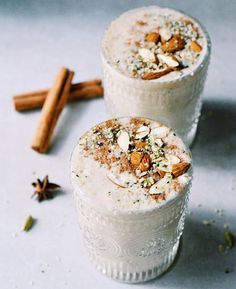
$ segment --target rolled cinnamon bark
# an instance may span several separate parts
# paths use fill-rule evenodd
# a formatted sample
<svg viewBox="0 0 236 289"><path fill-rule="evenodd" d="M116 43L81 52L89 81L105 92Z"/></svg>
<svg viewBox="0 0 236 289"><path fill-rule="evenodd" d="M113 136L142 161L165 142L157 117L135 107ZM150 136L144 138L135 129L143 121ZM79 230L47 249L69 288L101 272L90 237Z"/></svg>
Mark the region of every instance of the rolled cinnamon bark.
<svg viewBox="0 0 236 289"><path fill-rule="evenodd" d="M49 91L43 106L40 121L31 145L32 149L33 149L41 153L47 152L53 132L61 112L62 112L63 108L67 101L71 87L71 83L74 73L63 67L60 71L57 76L54 84Z"/></svg>
<svg viewBox="0 0 236 289"><path fill-rule="evenodd" d="M99 79L93 79L95 80L91 80L79 83L73 84L71 87L70 93L68 101L70 101L85 100L103 96L103 88L101 85L101 80ZM45 100L48 93L49 89L42 89L44 90L40 90L23 94L20 94L13 97L13 103L16 111L24 111L39 108L43 106Z"/></svg>

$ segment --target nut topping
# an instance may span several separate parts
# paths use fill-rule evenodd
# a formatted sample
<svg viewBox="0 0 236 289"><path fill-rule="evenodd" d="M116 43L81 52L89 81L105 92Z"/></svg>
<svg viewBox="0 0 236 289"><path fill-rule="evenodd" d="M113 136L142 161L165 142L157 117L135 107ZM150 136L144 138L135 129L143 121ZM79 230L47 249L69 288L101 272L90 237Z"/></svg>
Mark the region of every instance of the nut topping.
<svg viewBox="0 0 236 289"><path fill-rule="evenodd" d="M160 35L159 33L155 32L150 32L152 33L148 33L145 38L147 42L154 42L155 44L159 41Z"/></svg>
<svg viewBox="0 0 236 289"><path fill-rule="evenodd" d="M170 67L177 67L179 66L179 62L172 56L168 56L163 54L158 54L157 56L160 62L161 60L161 62L166 64Z"/></svg>
<svg viewBox="0 0 236 289"><path fill-rule="evenodd" d="M187 172L191 165L190 163L182 162L172 165L172 174L174 178L176 178Z"/></svg>
<svg viewBox="0 0 236 289"><path fill-rule="evenodd" d="M171 39L170 38L172 37L172 34L170 30L166 28L161 28L159 31L161 38L162 43L167 41Z"/></svg>
<svg viewBox="0 0 236 289"><path fill-rule="evenodd" d="M185 45L185 42L183 38L182 38L178 35L174 35L170 40L165 42L161 45L161 49L165 52L173 53L174 52L184 49Z"/></svg>
<svg viewBox="0 0 236 289"><path fill-rule="evenodd" d="M126 185L125 183L121 178L120 176L115 174L111 172L107 174L107 178L114 184L121 188L125 188L127 187L127 183Z"/></svg>
<svg viewBox="0 0 236 289"><path fill-rule="evenodd" d="M150 130L147 126L141 126L141 127L137 129L135 137L137 139L141 139L145 137L149 134Z"/></svg>
<svg viewBox="0 0 236 289"><path fill-rule="evenodd" d="M176 69L172 67L169 67L161 71L157 72L152 72L144 74L142 77L143 80L150 80L157 79L167 74L176 70Z"/></svg>
<svg viewBox="0 0 236 289"><path fill-rule="evenodd" d="M142 159L142 154L138 152L135 151L131 153L131 157L130 158L131 164L135 166L139 166L140 163Z"/></svg>
<svg viewBox="0 0 236 289"><path fill-rule="evenodd" d="M142 58L144 62L156 62L156 58L154 53L150 50L145 48L140 48L138 51L139 54Z"/></svg>
<svg viewBox="0 0 236 289"><path fill-rule="evenodd" d="M202 48L200 44L196 41L192 41L190 44L190 49L195 52L197 53L201 52Z"/></svg>
<svg viewBox="0 0 236 289"><path fill-rule="evenodd" d="M151 160L149 155L147 154L145 154L142 159L140 165L140 170L143 172L148 171L151 165Z"/></svg>
<svg viewBox="0 0 236 289"><path fill-rule="evenodd" d="M122 131L117 140L117 142L120 148L125 152L127 152L129 147L129 144L130 142L128 133L126 131Z"/></svg>
<svg viewBox="0 0 236 289"><path fill-rule="evenodd" d="M157 138L162 138L166 137L169 132L169 129L167 127L161 126L162 127L157 127L152 129L150 134L153 136Z"/></svg>

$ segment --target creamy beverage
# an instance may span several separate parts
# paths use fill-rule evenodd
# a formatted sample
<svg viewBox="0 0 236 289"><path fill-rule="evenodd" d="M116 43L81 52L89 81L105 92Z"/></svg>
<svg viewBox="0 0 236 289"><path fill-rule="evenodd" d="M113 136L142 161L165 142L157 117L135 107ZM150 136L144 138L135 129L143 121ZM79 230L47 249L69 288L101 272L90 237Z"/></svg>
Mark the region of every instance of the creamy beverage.
<svg viewBox="0 0 236 289"><path fill-rule="evenodd" d="M195 135L201 107L200 95L203 89L210 55L210 41L207 33L196 20L178 11L154 6L133 9L125 13L111 23L105 34L102 44L102 57L104 76L105 98L109 112L114 116L139 116L148 117L158 120L175 129L187 144L191 144Z"/></svg>
<svg viewBox="0 0 236 289"><path fill-rule="evenodd" d="M145 118L124 117L103 122L91 129L81 137L73 152L71 162L71 175L75 198L78 209L80 226L83 232L85 243L92 261L98 270L104 274L118 280L126 282L142 282L153 278L159 275L167 269L173 261L177 251L180 237L183 229L185 212L191 180L191 154L179 137L169 128L155 121Z"/></svg>

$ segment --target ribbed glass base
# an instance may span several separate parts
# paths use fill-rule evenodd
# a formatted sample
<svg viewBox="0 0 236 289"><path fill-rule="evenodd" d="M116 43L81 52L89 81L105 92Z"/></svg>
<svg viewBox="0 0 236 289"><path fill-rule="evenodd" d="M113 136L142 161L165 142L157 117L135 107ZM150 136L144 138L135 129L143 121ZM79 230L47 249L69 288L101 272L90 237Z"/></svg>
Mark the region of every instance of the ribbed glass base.
<svg viewBox="0 0 236 289"><path fill-rule="evenodd" d="M162 262L159 265L144 271L138 272L133 272L118 270L114 268L112 264L106 264L105 266L99 262L99 260L96 255L90 254L90 259L93 264L98 271L103 274L117 281L127 283L139 283L148 281L153 279L159 276L167 270L171 265L176 257L179 246L179 239L174 245L167 255L163 258ZM157 262L158 264L158 259ZM122 263L121 266L122 268Z"/></svg>

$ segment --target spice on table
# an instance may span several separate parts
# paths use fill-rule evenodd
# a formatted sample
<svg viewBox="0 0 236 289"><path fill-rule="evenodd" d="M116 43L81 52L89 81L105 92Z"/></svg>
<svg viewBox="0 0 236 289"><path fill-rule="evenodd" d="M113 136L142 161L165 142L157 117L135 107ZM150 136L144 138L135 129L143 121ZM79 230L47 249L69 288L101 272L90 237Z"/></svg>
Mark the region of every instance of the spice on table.
<svg viewBox="0 0 236 289"><path fill-rule="evenodd" d="M74 75L74 72L68 70L67 68L63 67L59 72L57 76L54 84L49 91L43 106L40 120L34 137L32 143L31 147L35 150L40 153L46 153L49 147L52 135L58 119L67 101L71 87L71 82Z"/></svg>
<svg viewBox="0 0 236 289"><path fill-rule="evenodd" d="M32 183L32 185L35 189L33 196L37 196L38 201L40 202L44 200L52 199L54 196L54 191L60 188L60 187L58 184L52 183L49 182L48 176L45 176L43 180L37 179L37 181Z"/></svg>
<svg viewBox="0 0 236 289"><path fill-rule="evenodd" d="M232 232L230 231L226 231L225 234L225 239L227 246L229 249L233 248L235 239L234 240L234 236Z"/></svg>
<svg viewBox="0 0 236 289"><path fill-rule="evenodd" d="M22 227L22 231L26 231L25 232L29 231L32 227L34 223L34 220L32 216L30 214L26 219Z"/></svg>
<svg viewBox="0 0 236 289"><path fill-rule="evenodd" d="M78 83L72 84L71 86L70 93L68 101L88 100L94 98L103 96L103 92L102 81L99 79L93 79L95 80L90 80ZM40 90L32 92L16 95L13 98L13 103L16 111L25 111L42 107L49 91L49 89L42 89L44 90Z"/></svg>

